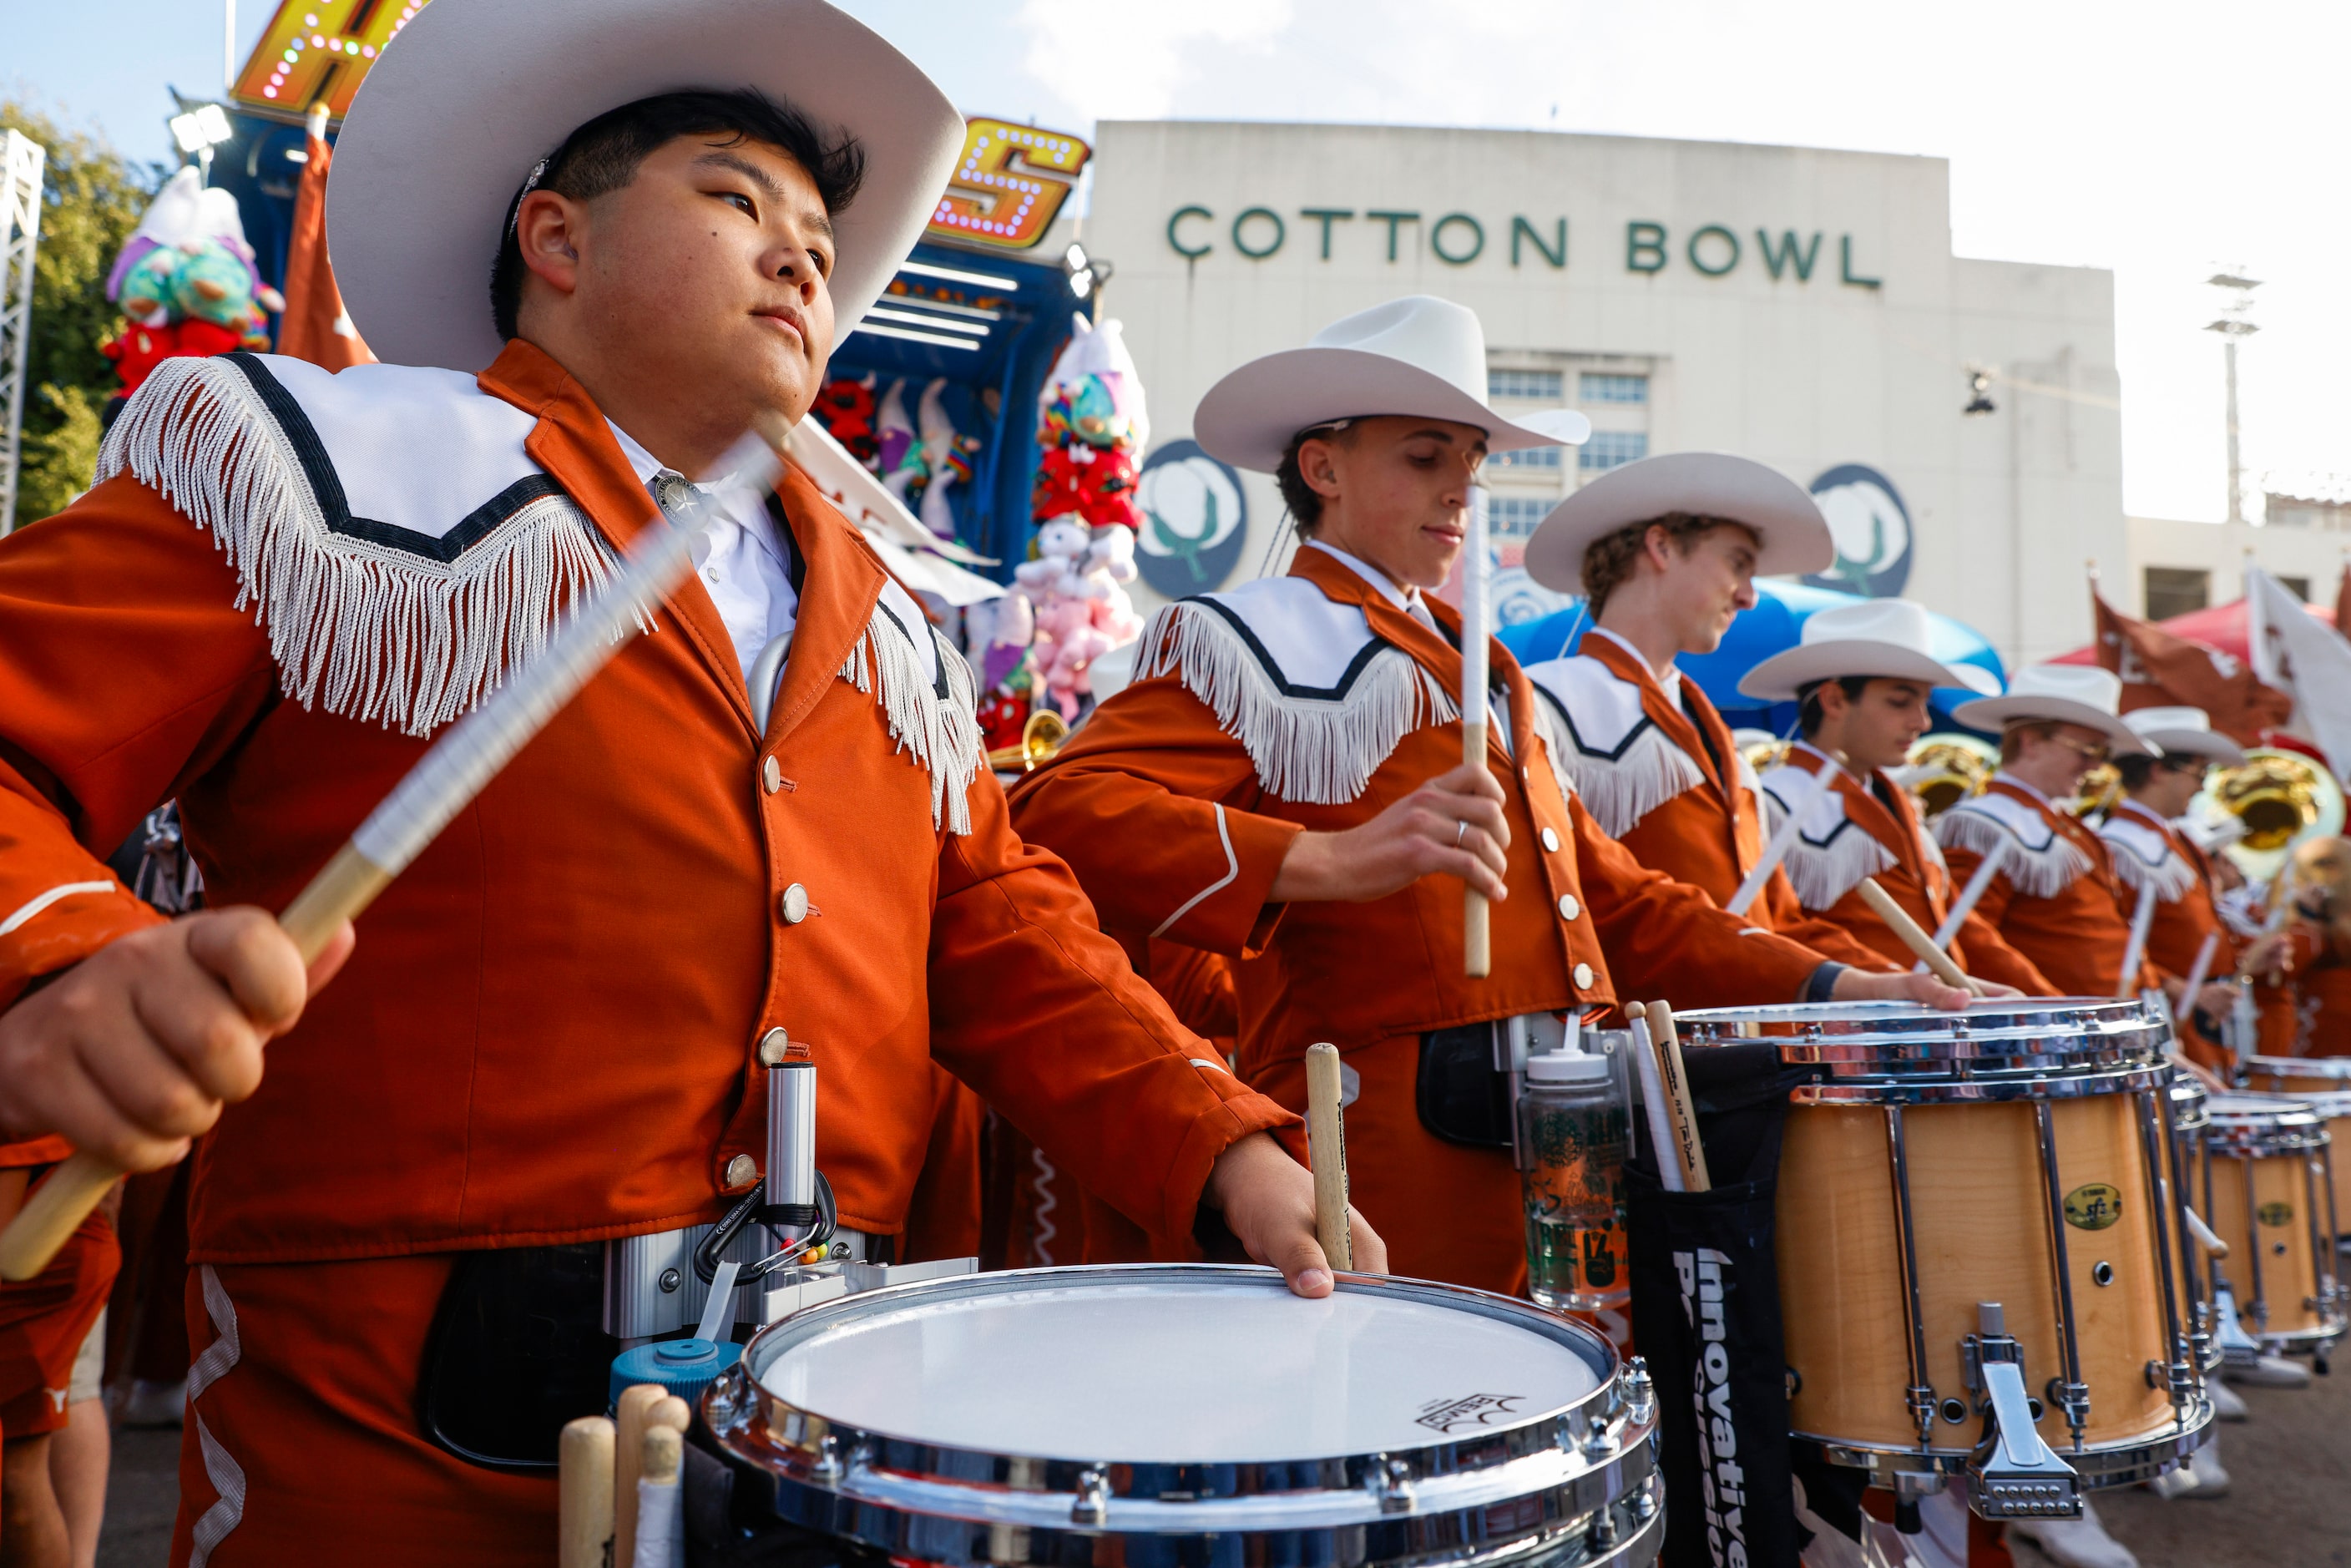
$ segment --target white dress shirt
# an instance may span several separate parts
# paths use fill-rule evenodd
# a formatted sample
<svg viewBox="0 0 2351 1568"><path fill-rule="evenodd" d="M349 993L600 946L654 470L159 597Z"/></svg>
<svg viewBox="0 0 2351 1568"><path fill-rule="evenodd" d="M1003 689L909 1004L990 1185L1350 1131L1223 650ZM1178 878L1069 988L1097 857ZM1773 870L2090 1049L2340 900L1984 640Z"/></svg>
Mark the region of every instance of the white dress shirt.
<svg viewBox="0 0 2351 1568"><path fill-rule="evenodd" d="M1594 624L1590 629L1591 633L1607 638L1632 654L1638 664L1648 671L1658 683L1666 697L1678 709L1681 706L1681 690L1682 674L1677 664L1670 662L1663 672L1658 672L1649 664L1646 655L1622 635Z"/></svg>
<svg viewBox="0 0 2351 1568"><path fill-rule="evenodd" d="M692 547L695 568L736 648L747 683L760 652L775 638L789 635L797 626L797 594L791 584L786 549L764 511L747 520L722 512ZM660 503L664 480L672 485L686 483L683 476L664 465L618 425L607 421L632 468Z"/></svg>

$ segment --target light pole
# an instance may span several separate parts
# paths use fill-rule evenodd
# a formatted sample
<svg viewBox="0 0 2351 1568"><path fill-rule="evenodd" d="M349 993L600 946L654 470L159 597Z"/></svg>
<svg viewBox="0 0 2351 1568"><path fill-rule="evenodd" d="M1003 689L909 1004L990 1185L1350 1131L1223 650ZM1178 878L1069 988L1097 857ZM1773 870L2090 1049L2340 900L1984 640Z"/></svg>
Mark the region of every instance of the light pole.
<svg viewBox="0 0 2351 1568"><path fill-rule="evenodd" d="M2223 336L2226 390L2226 422L2229 506L2227 521L2232 526L2243 523L2237 370L2238 340L2261 329L2249 318L2252 290L2261 286L2259 281L2224 271L2211 276L2207 284L2228 291L2221 316L2205 328Z"/></svg>

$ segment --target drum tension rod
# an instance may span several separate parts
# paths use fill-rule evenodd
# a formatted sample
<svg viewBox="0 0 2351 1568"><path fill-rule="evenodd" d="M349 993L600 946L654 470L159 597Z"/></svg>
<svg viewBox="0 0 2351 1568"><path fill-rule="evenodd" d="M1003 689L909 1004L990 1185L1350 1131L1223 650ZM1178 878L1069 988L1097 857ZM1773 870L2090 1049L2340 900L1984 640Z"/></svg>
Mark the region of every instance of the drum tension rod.
<svg viewBox="0 0 2351 1568"><path fill-rule="evenodd" d="M2041 1099L2034 1105L2047 1197L2055 1301L2059 1317L2062 1378L2050 1392L2065 1414L2074 1453L2082 1452L2089 1408L2089 1391L2083 1381L2071 1278L2063 1184L2057 1155L2051 1103Z"/></svg>
<svg viewBox="0 0 2351 1568"><path fill-rule="evenodd" d="M1921 1451L1930 1448L1937 1402L1934 1389L1928 1382L1928 1366L1902 1107L1898 1103L1886 1105L1889 1156L1894 1180L1908 1332L1911 1385L1906 1392L1907 1403L1919 1434L1918 1445Z"/></svg>

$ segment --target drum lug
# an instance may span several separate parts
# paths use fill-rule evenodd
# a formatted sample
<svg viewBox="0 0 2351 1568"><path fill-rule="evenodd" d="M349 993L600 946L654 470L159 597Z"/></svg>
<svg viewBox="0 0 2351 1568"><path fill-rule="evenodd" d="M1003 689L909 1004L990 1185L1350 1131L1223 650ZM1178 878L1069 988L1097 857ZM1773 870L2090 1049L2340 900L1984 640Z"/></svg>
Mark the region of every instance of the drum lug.
<svg viewBox="0 0 2351 1568"><path fill-rule="evenodd" d="M1980 1303L1979 1333L1966 1336L1961 1344L1971 1386L1980 1385L1990 1406L1990 1419L1985 1439L1970 1461L1975 1510L1985 1519L2080 1517L2082 1511L2078 1474L2050 1449L2034 1427L2025 1385L2022 1349L2017 1341L2004 1333L2004 1317L2000 1303Z"/></svg>
<svg viewBox="0 0 2351 1568"><path fill-rule="evenodd" d="M1604 1416L1593 1415L1588 1418L1587 1433L1581 1450L1584 1458L1596 1464L1605 1459L1616 1447L1610 1434L1608 1422Z"/></svg>
<svg viewBox="0 0 2351 1568"><path fill-rule="evenodd" d="M1621 1375L1621 1384L1627 1418L1635 1426L1648 1426L1656 1416L1653 1378L1643 1357L1634 1356L1627 1363Z"/></svg>
<svg viewBox="0 0 2351 1568"><path fill-rule="evenodd" d="M827 1433L820 1438L817 1457L811 1471L812 1479L822 1485L836 1486L843 1479L845 1472L841 1455L840 1440L836 1435Z"/></svg>
<svg viewBox="0 0 2351 1568"><path fill-rule="evenodd" d="M1365 1476L1365 1486L1374 1493L1382 1513L1412 1512L1416 1500L1409 1462L1382 1454L1374 1454Z"/></svg>
<svg viewBox="0 0 2351 1568"><path fill-rule="evenodd" d="M1100 1528L1106 1523L1110 1495L1108 1470L1101 1466L1088 1466L1078 1475L1070 1518L1073 1526Z"/></svg>

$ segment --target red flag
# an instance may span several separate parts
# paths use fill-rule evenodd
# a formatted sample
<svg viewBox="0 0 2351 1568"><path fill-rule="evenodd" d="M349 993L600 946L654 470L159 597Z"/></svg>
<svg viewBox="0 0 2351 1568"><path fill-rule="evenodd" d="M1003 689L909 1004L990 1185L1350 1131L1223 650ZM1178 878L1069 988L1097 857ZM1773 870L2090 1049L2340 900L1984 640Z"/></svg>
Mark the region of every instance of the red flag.
<svg viewBox="0 0 2351 1568"><path fill-rule="evenodd" d="M346 314L329 259L325 231L325 191L332 153L324 137L325 115L314 109L308 122L308 156L298 184L288 246L284 292L286 301L277 340L278 353L304 359L333 371L376 361Z"/></svg>
<svg viewBox="0 0 2351 1568"><path fill-rule="evenodd" d="M2125 713L2149 706L2187 706L2206 710L2214 727L2245 746L2262 744L2262 732L2286 725L2294 710L2292 695L2262 684L2245 662L2222 651L2114 611L2093 588L2097 663L2116 674L2123 683L2121 707Z"/></svg>

